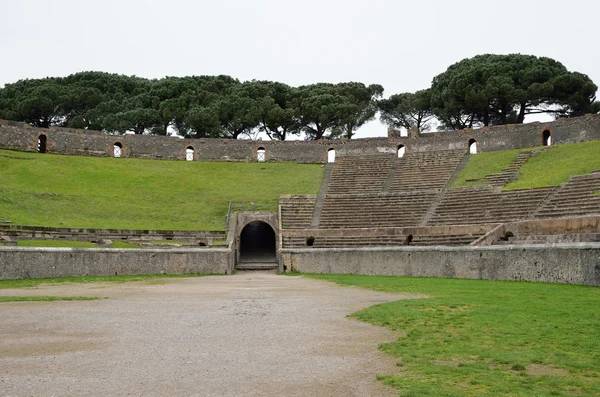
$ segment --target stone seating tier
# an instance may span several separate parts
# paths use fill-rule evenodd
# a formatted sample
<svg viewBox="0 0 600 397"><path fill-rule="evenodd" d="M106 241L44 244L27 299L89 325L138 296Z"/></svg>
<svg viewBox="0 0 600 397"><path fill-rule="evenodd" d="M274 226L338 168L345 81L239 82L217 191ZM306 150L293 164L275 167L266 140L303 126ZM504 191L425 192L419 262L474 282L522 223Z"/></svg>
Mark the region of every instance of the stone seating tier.
<svg viewBox="0 0 600 397"><path fill-rule="evenodd" d="M314 195L291 195L289 196L282 196L279 201L281 209L281 229L293 229L310 227L312 221L316 198Z"/></svg>
<svg viewBox="0 0 600 397"><path fill-rule="evenodd" d="M473 188L450 189L445 195L428 224L437 225L499 223L523 219L535 211L554 189L552 188L526 189L519 189L504 191L489 187L477 187Z"/></svg>
<svg viewBox="0 0 600 397"><path fill-rule="evenodd" d="M600 242L600 233L583 233L581 234L564 234L542 235L526 235L509 237L506 241L497 241L492 244L496 245L519 244L543 244L566 243L589 242Z"/></svg>
<svg viewBox="0 0 600 397"><path fill-rule="evenodd" d="M401 235L376 235L372 236L325 236L314 238L312 248L338 248L353 247L376 246L403 246L407 245L407 236ZM413 246L452 245L467 245L480 237L485 233L475 233L471 234L431 235L426 234L420 235L413 235L412 242L408 245ZM301 237L283 237L283 244L285 248L307 247L307 238Z"/></svg>
<svg viewBox="0 0 600 397"><path fill-rule="evenodd" d="M486 233L482 233L464 234L442 235L435 234L433 235L426 234L422 235L413 235L412 241L410 245L424 246L441 245L467 245L476 240Z"/></svg>
<svg viewBox="0 0 600 397"><path fill-rule="evenodd" d="M409 194L390 194L364 195L326 196L324 203L319 226L323 228L401 227L417 225L428 209L435 196L436 192L416 192Z"/></svg>
<svg viewBox="0 0 600 397"><path fill-rule="evenodd" d="M375 193L381 191L389 173L393 160L393 155L385 154L387 155L375 155L355 157L339 157L333 165L330 180L328 186L327 194L344 194L367 193Z"/></svg>
<svg viewBox="0 0 600 397"><path fill-rule="evenodd" d="M568 183L560 186L556 192L535 214L535 218L553 218L594 214L600 214L600 172L595 172L591 174L572 177Z"/></svg>
<svg viewBox="0 0 600 397"><path fill-rule="evenodd" d="M390 192L396 192L408 190L429 188L434 189L442 189L465 155L465 151L460 150L452 151L425 152L419 153L408 153L403 158L398 159L397 170L390 188Z"/></svg>

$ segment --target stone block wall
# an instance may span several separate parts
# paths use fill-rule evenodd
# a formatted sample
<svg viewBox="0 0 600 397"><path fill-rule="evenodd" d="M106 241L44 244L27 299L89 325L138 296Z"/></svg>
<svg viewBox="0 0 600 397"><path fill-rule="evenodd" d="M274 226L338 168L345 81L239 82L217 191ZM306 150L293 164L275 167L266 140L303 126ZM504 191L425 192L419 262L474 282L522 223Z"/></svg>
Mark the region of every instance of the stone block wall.
<svg viewBox="0 0 600 397"><path fill-rule="evenodd" d="M305 273L346 274L393 276L436 277L496 280L512 280L577 284L600 286L600 243L576 243L570 244L473 247L437 247L433 248L405 247L293 249L283 249L281 255L283 268Z"/></svg>
<svg viewBox="0 0 600 397"><path fill-rule="evenodd" d="M222 139L180 139L173 137L142 135L108 135L98 131L80 130L53 127L48 129L35 128L23 123L0 120L0 149L37 152L38 138L43 133L47 138L47 152L56 154L113 157L113 144L118 143L122 144L122 157L180 160L185 160L187 147L194 148L194 160L205 161L257 161L257 149L264 148L267 162L326 163L328 150L335 149L338 156L396 153L398 145L405 145L406 153L445 150L467 150L470 139L476 139L479 151L492 151L541 146L544 130L550 131L554 143L572 143L600 139L600 115L588 115L582 117L558 120L554 122L486 127L479 129L428 133L403 137L308 141L265 141Z"/></svg>
<svg viewBox="0 0 600 397"><path fill-rule="evenodd" d="M223 248L187 249L106 249L41 248L9 247L0 247L0 279L48 278L76 276L98 276L148 274L186 274L190 273L213 274L223 274L227 272L232 250Z"/></svg>

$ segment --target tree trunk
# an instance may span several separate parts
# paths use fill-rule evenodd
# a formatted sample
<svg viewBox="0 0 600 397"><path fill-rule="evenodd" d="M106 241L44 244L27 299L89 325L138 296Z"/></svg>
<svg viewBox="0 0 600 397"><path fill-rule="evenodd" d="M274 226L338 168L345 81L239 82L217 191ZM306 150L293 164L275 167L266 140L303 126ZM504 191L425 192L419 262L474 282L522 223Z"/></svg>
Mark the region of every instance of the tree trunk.
<svg viewBox="0 0 600 397"><path fill-rule="evenodd" d="M525 103L521 103L520 106L519 114L518 115L517 122L518 124L522 124L524 121L525 113L527 104Z"/></svg>

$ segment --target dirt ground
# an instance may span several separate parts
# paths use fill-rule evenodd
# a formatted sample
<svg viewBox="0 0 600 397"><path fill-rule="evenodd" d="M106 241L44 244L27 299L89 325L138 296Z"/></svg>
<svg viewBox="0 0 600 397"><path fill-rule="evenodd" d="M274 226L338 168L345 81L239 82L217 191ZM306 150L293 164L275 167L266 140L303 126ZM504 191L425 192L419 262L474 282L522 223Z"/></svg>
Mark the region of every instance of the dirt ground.
<svg viewBox="0 0 600 397"><path fill-rule="evenodd" d="M412 297L338 286L332 283L298 277L281 276L266 272L241 272L233 276L217 276L122 284L56 284L33 289L0 290L1 295L99 296L107 299L88 301L28 302L0 303L0 396L348 396L392 396L395 391L376 380L376 375L399 373L395 360L377 349L378 344L396 339L397 335L388 330L346 318L348 314L374 304Z"/></svg>

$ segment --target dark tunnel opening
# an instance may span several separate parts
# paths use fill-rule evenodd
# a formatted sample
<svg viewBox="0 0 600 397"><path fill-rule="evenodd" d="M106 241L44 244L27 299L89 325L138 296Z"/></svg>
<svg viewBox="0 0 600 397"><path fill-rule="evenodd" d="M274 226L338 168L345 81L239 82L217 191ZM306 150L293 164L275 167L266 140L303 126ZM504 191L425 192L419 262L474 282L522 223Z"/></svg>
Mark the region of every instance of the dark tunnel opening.
<svg viewBox="0 0 600 397"><path fill-rule="evenodd" d="M247 224L243 229L240 236L240 263L261 263L276 262L276 239L274 229L268 224L261 221L254 221Z"/></svg>

